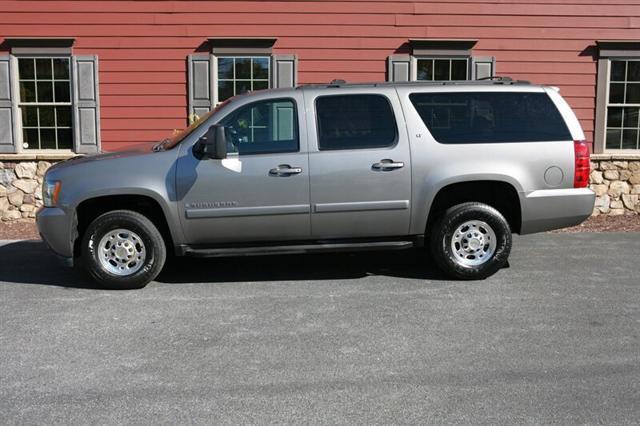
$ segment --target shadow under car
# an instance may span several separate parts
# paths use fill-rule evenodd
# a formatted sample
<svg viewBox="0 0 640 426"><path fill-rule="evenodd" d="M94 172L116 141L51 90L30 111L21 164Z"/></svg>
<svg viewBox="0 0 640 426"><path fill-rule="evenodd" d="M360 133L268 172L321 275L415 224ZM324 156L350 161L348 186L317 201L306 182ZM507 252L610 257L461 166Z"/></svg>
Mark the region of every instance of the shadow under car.
<svg viewBox="0 0 640 426"><path fill-rule="evenodd" d="M156 281L162 283L174 284L189 283L216 283L352 279L375 275L403 278L433 280L442 280L446 279L429 259L426 251L418 249L397 251L379 251L367 252L256 256L212 258L171 257ZM73 288L101 288L78 268L67 268L60 264L55 256L43 242L33 240L9 242L0 246L0 258L2 262L0 269L0 282L49 285Z"/></svg>

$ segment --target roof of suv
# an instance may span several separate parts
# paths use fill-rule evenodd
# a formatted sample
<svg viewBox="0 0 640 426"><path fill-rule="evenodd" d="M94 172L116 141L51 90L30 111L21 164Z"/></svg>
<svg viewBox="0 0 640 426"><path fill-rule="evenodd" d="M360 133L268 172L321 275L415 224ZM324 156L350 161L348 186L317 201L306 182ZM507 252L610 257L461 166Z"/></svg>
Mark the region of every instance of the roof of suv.
<svg viewBox="0 0 640 426"><path fill-rule="evenodd" d="M491 78L476 80L448 81L417 81L395 82L380 82L358 83L348 83L343 80L334 80L327 84L309 84L297 86L296 89L300 89L311 88L315 89L330 88L369 87L380 87L411 86L447 86L451 85L456 86L484 86L482 87L497 85L531 85L530 81L514 80L508 77L491 77Z"/></svg>
<svg viewBox="0 0 640 426"><path fill-rule="evenodd" d="M494 77L484 79L457 81L419 81L397 82L376 82L348 83L343 80L334 80L329 83L322 84L318 83L308 84L302 84L295 87L285 88L275 88L251 91L238 95L233 98L240 98L251 97L266 92L284 94L300 90L304 91L311 90L350 89L385 87L408 87L423 88L427 87L438 88L447 87L463 89L461 88L473 88L486 89L492 87L500 87L507 90L508 87L519 88L517 89L528 91L548 86L533 84L528 81L518 80L514 80L509 77Z"/></svg>

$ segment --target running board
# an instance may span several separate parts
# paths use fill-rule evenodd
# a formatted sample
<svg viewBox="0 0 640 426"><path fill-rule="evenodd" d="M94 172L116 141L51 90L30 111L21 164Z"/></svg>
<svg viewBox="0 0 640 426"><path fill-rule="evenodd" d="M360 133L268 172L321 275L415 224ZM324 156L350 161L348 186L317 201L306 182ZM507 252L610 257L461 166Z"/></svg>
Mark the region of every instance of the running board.
<svg viewBox="0 0 640 426"><path fill-rule="evenodd" d="M309 244L299 245L264 246L252 247L205 248L195 248L187 246L183 246L183 253L188 256L195 257L217 257L250 256L275 255L332 252L370 251L381 250L397 250L408 249L414 247L414 242L410 241L388 241L384 242L344 243Z"/></svg>

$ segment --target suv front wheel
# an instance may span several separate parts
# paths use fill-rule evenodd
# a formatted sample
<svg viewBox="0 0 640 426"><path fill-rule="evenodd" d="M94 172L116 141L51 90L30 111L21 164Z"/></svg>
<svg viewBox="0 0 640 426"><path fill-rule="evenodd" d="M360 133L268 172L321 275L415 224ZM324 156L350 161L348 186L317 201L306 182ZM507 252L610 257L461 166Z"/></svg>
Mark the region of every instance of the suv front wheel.
<svg viewBox="0 0 640 426"><path fill-rule="evenodd" d="M493 274L505 265L511 250L512 240L510 228L508 223L499 211L488 205L475 202L467 202L449 208L439 219L431 231L430 238L431 253L440 269L454 278L470 280L483 279Z"/></svg>
<svg viewBox="0 0 640 426"><path fill-rule="evenodd" d="M162 236L154 224L144 216L136 212L125 210L118 210L105 213L97 218L90 224L85 233L82 244L82 251L83 263L90 276L103 286L110 289L134 289L143 287L157 276L163 267L166 257L166 249Z"/></svg>

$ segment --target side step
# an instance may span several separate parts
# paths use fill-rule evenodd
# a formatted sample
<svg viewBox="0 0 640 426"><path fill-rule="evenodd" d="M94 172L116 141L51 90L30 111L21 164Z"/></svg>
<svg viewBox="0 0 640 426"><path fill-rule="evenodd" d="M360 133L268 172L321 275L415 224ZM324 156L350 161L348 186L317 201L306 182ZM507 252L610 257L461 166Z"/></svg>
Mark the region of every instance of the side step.
<svg viewBox="0 0 640 426"><path fill-rule="evenodd" d="M414 242L410 241L386 241L384 242L336 243L293 245L246 247L208 248L196 248L187 246L183 246L183 253L188 256L197 257L221 257L275 255L332 252L368 251L383 250L397 250L408 249L414 247Z"/></svg>

